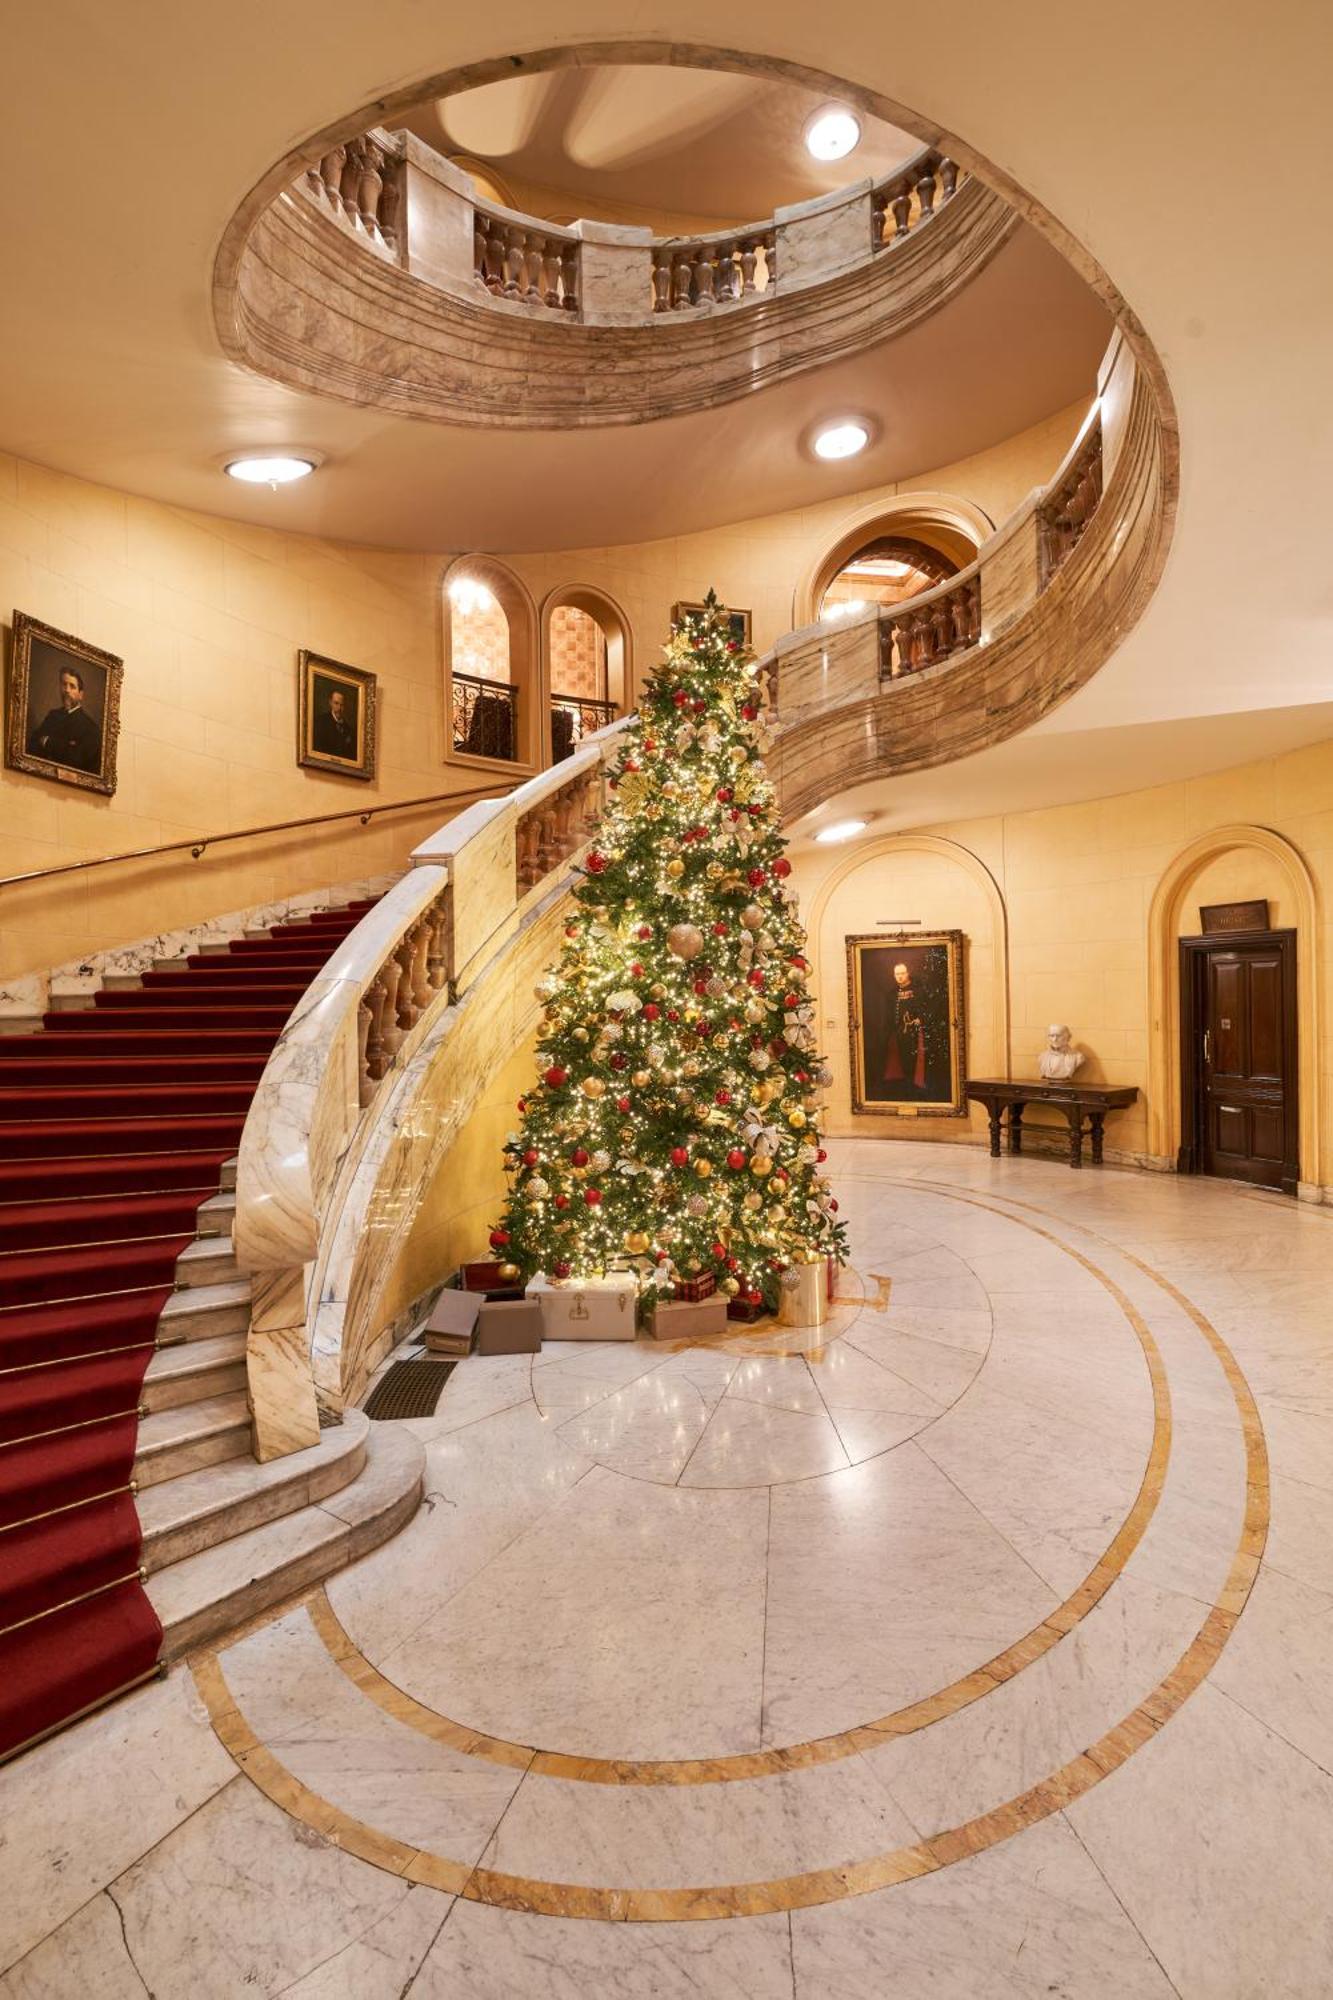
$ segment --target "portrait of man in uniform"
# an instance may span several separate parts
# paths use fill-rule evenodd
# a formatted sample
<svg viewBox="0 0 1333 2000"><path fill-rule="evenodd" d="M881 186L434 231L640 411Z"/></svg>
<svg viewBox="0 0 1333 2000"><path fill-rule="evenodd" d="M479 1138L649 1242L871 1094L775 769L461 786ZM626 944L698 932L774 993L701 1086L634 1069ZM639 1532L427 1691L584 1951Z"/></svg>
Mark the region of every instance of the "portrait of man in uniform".
<svg viewBox="0 0 1333 2000"><path fill-rule="evenodd" d="M303 650L300 656L298 761L301 765L362 779L375 777L376 676Z"/></svg>
<svg viewBox="0 0 1333 2000"><path fill-rule="evenodd" d="M9 767L61 782L110 793L115 791L115 762L122 663L117 657L15 611L6 711L6 762Z"/></svg>
<svg viewBox="0 0 1333 2000"><path fill-rule="evenodd" d="M950 932L847 939L854 1111L964 1116L964 1051L962 933Z"/></svg>

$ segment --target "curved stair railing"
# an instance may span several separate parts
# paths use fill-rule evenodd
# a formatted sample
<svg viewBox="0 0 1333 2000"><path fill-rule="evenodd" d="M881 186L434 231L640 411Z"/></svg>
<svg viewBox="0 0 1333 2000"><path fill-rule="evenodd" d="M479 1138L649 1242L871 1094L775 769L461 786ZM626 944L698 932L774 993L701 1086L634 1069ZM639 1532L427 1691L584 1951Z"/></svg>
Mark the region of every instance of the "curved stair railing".
<svg viewBox="0 0 1333 2000"><path fill-rule="evenodd" d="M576 867L601 811L605 774L629 717L585 740L570 758L506 795L474 804L414 851L412 868L356 927L295 1010L273 1053L244 1128L237 1171L236 1253L254 1283L248 1371L258 1457L274 1457L312 1442L322 1409L335 1414L357 1399L395 1334L384 1301L422 1191L477 1106L487 1074L519 1048L540 1015L532 984L554 957ZM1095 406L1053 480L1035 491L963 571L907 602L792 633L760 664L774 732L768 761L788 820L865 778L947 762L1013 735L1084 683L1106 659L1144 606L1164 562L1173 505L1173 466L1150 388L1118 335L1103 364Z"/></svg>

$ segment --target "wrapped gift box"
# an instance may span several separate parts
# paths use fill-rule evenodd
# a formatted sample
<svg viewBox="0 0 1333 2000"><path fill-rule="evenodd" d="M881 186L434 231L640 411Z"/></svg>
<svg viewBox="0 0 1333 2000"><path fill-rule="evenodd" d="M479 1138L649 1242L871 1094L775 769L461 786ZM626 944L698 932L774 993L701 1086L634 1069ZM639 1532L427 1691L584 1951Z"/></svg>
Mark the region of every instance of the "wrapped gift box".
<svg viewBox="0 0 1333 2000"><path fill-rule="evenodd" d="M474 1295L446 1287L441 1293L422 1331L423 1344L433 1353L460 1356L470 1353L482 1305L481 1299Z"/></svg>
<svg viewBox="0 0 1333 2000"><path fill-rule="evenodd" d="M712 1298L716 1291L716 1279L713 1273L705 1272L689 1277L677 1276L673 1281L672 1289L675 1302L694 1303Z"/></svg>
<svg viewBox="0 0 1333 2000"><path fill-rule="evenodd" d="M735 1298L728 1301L726 1310L728 1319L748 1324L754 1324L765 1316L766 1309L762 1303L752 1304L745 1300Z"/></svg>
<svg viewBox="0 0 1333 2000"><path fill-rule="evenodd" d="M727 1328L727 1302L723 1297L717 1296L696 1301L659 1301L654 1310L651 1331L656 1340L696 1338L726 1333Z"/></svg>
<svg viewBox="0 0 1333 2000"><path fill-rule="evenodd" d="M528 1297L540 1303L543 1339L555 1341L590 1340L597 1341L634 1340L636 1331L638 1287L636 1277L630 1272L613 1272L596 1279L555 1281L537 1273L527 1288Z"/></svg>
<svg viewBox="0 0 1333 2000"><path fill-rule="evenodd" d="M475 1351L480 1357L540 1351L542 1339L542 1314L540 1304L536 1299L522 1297L513 1301L488 1301L480 1304Z"/></svg>

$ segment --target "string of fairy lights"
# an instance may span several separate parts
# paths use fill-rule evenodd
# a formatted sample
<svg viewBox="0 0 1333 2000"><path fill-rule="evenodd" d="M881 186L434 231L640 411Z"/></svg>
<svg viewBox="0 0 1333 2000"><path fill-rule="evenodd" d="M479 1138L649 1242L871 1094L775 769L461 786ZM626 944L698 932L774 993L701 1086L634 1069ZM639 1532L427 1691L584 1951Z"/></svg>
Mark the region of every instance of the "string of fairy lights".
<svg viewBox="0 0 1333 2000"><path fill-rule="evenodd" d="M845 1254L845 1234L822 1165L817 1106L832 1076L818 1052L804 936L763 753L768 739L754 660L732 635L727 614L710 592L703 613L688 617L647 688L608 781L610 799L576 893L558 967L539 984L538 1081L519 1103L522 1128L505 1142L509 1196L491 1245L523 1275L585 1280L633 1265L649 1295L708 1270L726 1296L772 1306L792 1265Z"/></svg>

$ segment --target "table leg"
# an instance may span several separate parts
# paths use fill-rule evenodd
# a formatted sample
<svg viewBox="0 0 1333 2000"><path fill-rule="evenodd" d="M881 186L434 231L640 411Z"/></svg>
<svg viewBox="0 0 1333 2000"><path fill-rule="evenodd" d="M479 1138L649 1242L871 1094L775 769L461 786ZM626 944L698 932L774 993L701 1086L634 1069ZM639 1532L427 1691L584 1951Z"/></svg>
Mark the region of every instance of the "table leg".
<svg viewBox="0 0 1333 2000"><path fill-rule="evenodd" d="M1103 1162L1103 1147L1105 1112L1092 1109L1089 1114L1091 1133L1091 1163L1095 1166L1101 1166Z"/></svg>
<svg viewBox="0 0 1333 2000"><path fill-rule="evenodd" d="M1083 1112L1081 1106L1071 1105L1066 1110L1069 1127L1069 1166L1074 1169L1080 1169L1082 1165Z"/></svg>
<svg viewBox="0 0 1333 2000"><path fill-rule="evenodd" d="M1001 1151L1001 1105L997 1103L987 1104L990 1141L990 1156L999 1158Z"/></svg>
<svg viewBox="0 0 1333 2000"><path fill-rule="evenodd" d="M1013 1102L1009 1109L1008 1136L1008 1150L1011 1155L1020 1155L1022 1151L1022 1124L1024 1108L1022 1102Z"/></svg>

